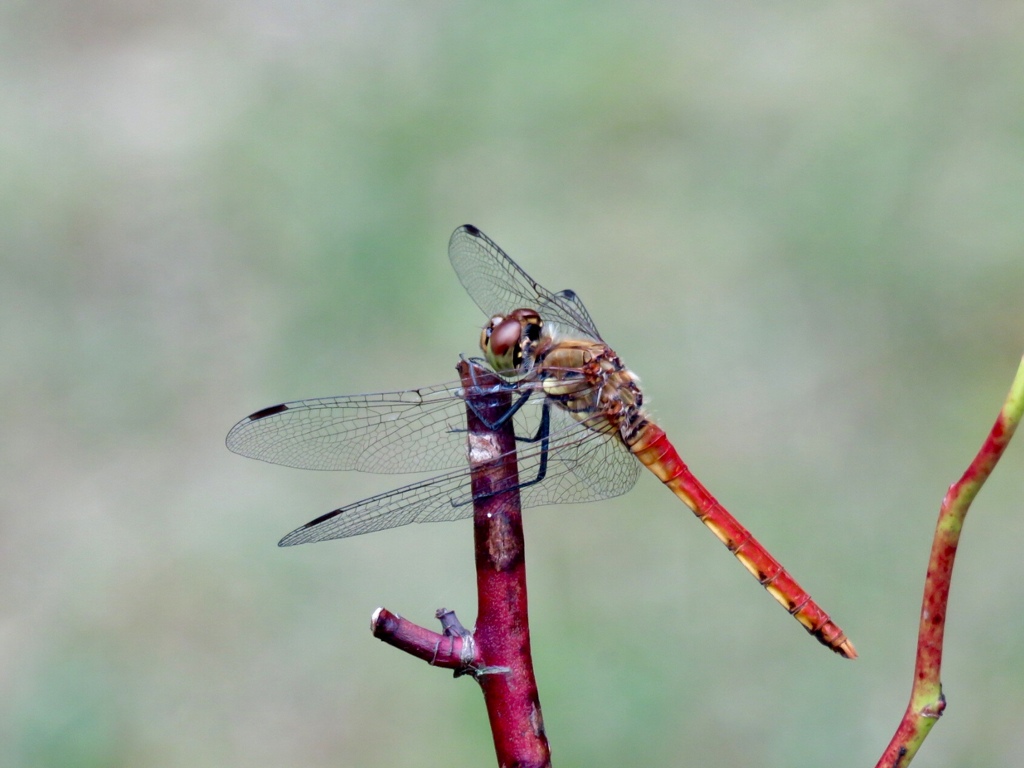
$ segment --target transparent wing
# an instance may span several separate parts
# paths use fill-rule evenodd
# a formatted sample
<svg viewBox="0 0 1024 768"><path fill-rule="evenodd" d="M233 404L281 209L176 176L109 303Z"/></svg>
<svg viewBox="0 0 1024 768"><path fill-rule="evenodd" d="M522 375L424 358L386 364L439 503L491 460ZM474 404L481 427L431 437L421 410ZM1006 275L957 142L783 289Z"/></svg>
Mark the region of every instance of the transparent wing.
<svg viewBox="0 0 1024 768"><path fill-rule="evenodd" d="M620 495L634 486L640 471L640 464L614 436L592 430L559 409L552 408L547 451L539 441L520 443L518 453L521 505L525 508L551 504L593 501ZM413 523L449 521L470 517L473 513L470 475L467 467L377 495L332 511L291 532L278 543L287 546L347 537ZM463 432L463 452L461 461L465 462L465 436Z"/></svg>
<svg viewBox="0 0 1024 768"><path fill-rule="evenodd" d="M590 339L600 341L600 336L592 319L579 297L569 289L553 294L535 281L496 244L473 225L463 225L455 230L449 242L449 256L453 267L467 292L488 317L506 314L517 308L531 308L537 310L544 320L575 331Z"/></svg>
<svg viewBox="0 0 1024 768"><path fill-rule="evenodd" d="M302 400L273 406L254 413L237 423L226 436L226 447L240 455L290 467L319 470L353 470L376 473L405 473L454 468L466 463L466 426L465 401L459 381L411 390ZM541 396L538 392L514 417L516 435L532 435L539 429ZM537 383L520 382L515 385L519 393L529 392Z"/></svg>
<svg viewBox="0 0 1024 768"><path fill-rule="evenodd" d="M397 527L416 522L452 521L472 516L470 476L466 470L460 470L374 496L335 510L312 521L293 531L279 541L280 547L347 537Z"/></svg>

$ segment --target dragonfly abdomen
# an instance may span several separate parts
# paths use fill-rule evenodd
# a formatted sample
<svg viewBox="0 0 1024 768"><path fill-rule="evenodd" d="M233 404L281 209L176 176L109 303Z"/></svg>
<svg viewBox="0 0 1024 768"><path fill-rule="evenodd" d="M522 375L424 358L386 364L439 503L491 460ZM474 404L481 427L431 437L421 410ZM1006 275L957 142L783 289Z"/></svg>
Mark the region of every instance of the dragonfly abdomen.
<svg viewBox="0 0 1024 768"><path fill-rule="evenodd" d="M843 631L782 566L711 494L689 470L661 428L648 421L627 445L637 458L674 492L737 558L768 592L820 642L846 658L856 658L856 650Z"/></svg>

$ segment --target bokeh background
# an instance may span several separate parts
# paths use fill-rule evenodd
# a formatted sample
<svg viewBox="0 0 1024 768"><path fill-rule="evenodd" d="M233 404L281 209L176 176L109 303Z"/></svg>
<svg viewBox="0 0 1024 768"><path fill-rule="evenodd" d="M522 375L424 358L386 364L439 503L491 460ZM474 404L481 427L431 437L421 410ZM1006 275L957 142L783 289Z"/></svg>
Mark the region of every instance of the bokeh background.
<svg viewBox="0 0 1024 768"><path fill-rule="evenodd" d="M452 379L459 352L473 352L482 319L451 273L444 249L454 226L474 222L548 287L577 289L609 342L643 378L651 406L697 474L783 561L856 641L862 658L846 663L815 644L652 477L616 501L527 512L534 659L556 766L689 765L872 766L895 728L909 692L921 587L938 504L989 430L1024 347L1024 10L1018 1L475 4L375 2L61 0L5 3L0 11L0 456L0 764L7 766L482 766L494 761L480 691L372 640L367 619L378 604L426 624L440 605L472 622L475 603L469 523L419 526L291 550L274 547L282 533L332 508L408 479L304 472L243 460L223 448L228 427L255 408L302 397L402 388ZM943 678L950 706L917 759L922 766L1020 766L1024 712L1024 447L1013 444L969 516L953 589Z"/></svg>

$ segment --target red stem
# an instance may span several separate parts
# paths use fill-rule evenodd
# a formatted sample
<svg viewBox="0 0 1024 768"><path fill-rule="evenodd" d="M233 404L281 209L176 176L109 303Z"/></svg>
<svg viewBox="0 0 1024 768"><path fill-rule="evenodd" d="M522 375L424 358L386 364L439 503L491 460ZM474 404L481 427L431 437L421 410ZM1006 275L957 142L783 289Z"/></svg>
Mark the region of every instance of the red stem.
<svg viewBox="0 0 1024 768"><path fill-rule="evenodd" d="M511 407L511 394L494 375L464 361L457 366L467 397L470 460L474 501L474 527L478 596L478 613L474 637L483 666L474 673L481 686L487 708L499 766L540 768L551 764L532 664L528 618L524 539L519 495L515 437L511 418L497 428L491 428Z"/></svg>
<svg viewBox="0 0 1024 768"><path fill-rule="evenodd" d="M473 676L482 688L500 768L549 768L550 757L532 664L528 619L524 540L520 504L516 441L511 418L493 428L511 408L511 393L494 374L463 360L458 367L467 402L468 446L474 509L474 532L478 595L477 623L472 633L464 629L451 611L438 610L444 632L438 634L379 607L371 619L371 630L377 638L431 664Z"/></svg>
<svg viewBox="0 0 1024 768"><path fill-rule="evenodd" d="M941 666L947 606L955 557L964 520L971 503L1001 457L1020 419L1024 394L1024 362L1003 408L991 429L984 443L961 478L950 487L941 505L929 562L923 597L913 686L909 704L893 737L875 768L903 768L910 763L937 719L942 715L946 703L941 686Z"/></svg>

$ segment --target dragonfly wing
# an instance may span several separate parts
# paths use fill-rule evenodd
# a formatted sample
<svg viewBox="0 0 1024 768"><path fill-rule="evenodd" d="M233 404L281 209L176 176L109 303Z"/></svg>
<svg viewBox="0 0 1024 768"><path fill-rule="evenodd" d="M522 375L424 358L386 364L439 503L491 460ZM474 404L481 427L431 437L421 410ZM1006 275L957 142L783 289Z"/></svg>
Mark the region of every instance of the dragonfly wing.
<svg viewBox="0 0 1024 768"><path fill-rule="evenodd" d="M464 470L449 473L371 497L328 513L296 529L281 539L278 546L288 546L348 537L413 523L451 521L473 516L473 509L469 474Z"/></svg>
<svg viewBox="0 0 1024 768"><path fill-rule="evenodd" d="M614 436L593 431L558 410L551 413L552 425L546 451L540 442L523 442L518 451L522 508L561 503L593 501L622 494L634 486L641 466ZM377 495L332 511L291 532L281 540L280 545L287 546L347 537L415 523L451 521L471 517L473 513L471 477L467 469L461 469ZM543 479L536 483L542 464L547 464Z"/></svg>
<svg viewBox="0 0 1024 768"><path fill-rule="evenodd" d="M409 473L459 467L467 463L466 420L466 403L460 381L412 390L302 400L265 408L238 422L226 436L227 448L240 455L290 467L319 470L353 470L376 473ZM539 407L544 398L534 395L514 416L516 435L535 435L540 422ZM534 382L519 382L514 385L516 398L541 385ZM489 394L478 389L473 401L478 402Z"/></svg>
<svg viewBox="0 0 1024 768"><path fill-rule="evenodd" d="M466 461L465 406L459 382L405 391L301 400L270 407L248 416L233 427L226 437L227 447L236 453L280 465L314 470L355 470L380 473L414 472L457 467Z"/></svg>
<svg viewBox="0 0 1024 768"><path fill-rule="evenodd" d="M554 294L535 281L496 244L473 225L463 225L455 230L449 244L450 261L465 289L487 316L503 315L517 308L535 308L544 320L578 332L591 339L599 340L600 336L590 316L579 297L569 289Z"/></svg>

